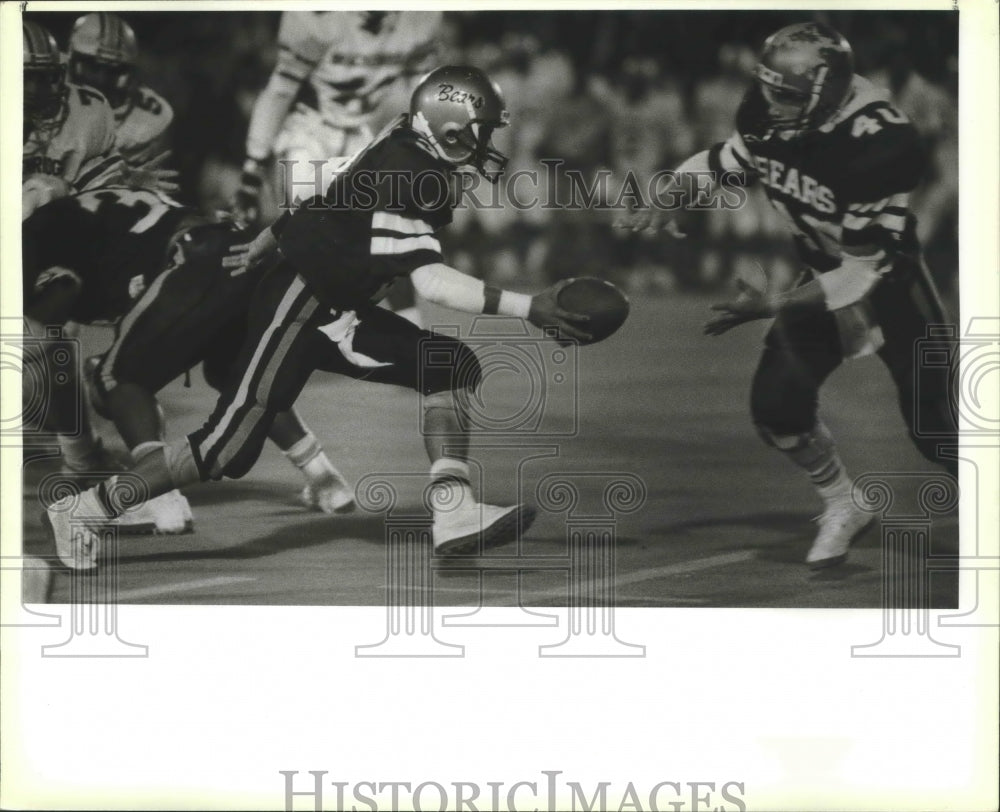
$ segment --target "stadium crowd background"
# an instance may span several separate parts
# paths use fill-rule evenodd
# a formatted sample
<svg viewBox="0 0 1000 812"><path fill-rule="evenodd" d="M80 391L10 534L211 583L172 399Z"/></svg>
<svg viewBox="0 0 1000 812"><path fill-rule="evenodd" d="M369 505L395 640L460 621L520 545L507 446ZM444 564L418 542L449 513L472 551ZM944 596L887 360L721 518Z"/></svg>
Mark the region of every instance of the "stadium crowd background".
<svg viewBox="0 0 1000 812"><path fill-rule="evenodd" d="M690 154L728 136L757 51L767 35L783 25L812 18L826 21L844 34L854 46L858 72L890 90L895 103L912 119L927 141L931 168L913 201L928 262L944 293L953 295L958 271L957 15L946 12L699 12L693 11L481 12L447 12L442 61L473 63L487 70L503 88L513 123L494 140L511 158L508 170L540 168L540 159L557 157L586 176L605 168L617 179L629 168L640 177L671 167ZM613 279L634 294L717 288L739 270L793 263L790 239L760 195L752 195L750 205L736 212L708 212L692 220L692 239L677 242L626 233L613 227L614 212L602 208L580 211L503 207L459 212L447 238L446 256L462 270L504 285L539 285L564 276L591 274ZM226 208L236 188L250 110L273 65L279 12L124 13L139 38L141 79L166 97L175 109L173 165L182 173L182 200L210 211ZM65 49L75 13L30 14L50 29ZM388 118L405 106L405 94L388 99L382 110Z"/></svg>

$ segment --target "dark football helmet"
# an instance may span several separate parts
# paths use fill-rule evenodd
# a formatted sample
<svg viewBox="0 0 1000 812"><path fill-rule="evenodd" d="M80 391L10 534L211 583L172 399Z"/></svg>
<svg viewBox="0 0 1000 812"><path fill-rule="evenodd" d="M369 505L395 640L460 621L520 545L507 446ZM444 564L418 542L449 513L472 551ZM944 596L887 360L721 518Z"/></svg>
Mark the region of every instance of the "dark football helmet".
<svg viewBox="0 0 1000 812"><path fill-rule="evenodd" d="M442 160L456 166L471 165L490 182L495 183L502 174L508 159L491 145L493 130L507 125L509 117L500 88L480 69L467 66L445 66L434 70L422 79L413 92L410 107L410 126L427 141Z"/></svg>
<svg viewBox="0 0 1000 812"><path fill-rule="evenodd" d="M811 22L787 26L772 34L766 41L755 69L755 76L767 106L767 123L774 130L802 133L818 128L833 116L848 98L854 71L852 48L843 36L824 24Z"/></svg>

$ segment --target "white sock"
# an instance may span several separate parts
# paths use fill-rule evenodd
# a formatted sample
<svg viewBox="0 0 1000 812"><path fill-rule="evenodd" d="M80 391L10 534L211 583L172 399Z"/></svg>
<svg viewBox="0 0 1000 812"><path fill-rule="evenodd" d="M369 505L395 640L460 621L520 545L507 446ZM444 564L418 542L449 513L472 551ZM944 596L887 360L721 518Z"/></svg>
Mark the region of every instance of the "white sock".
<svg viewBox="0 0 1000 812"><path fill-rule="evenodd" d="M325 454L316 437L311 432L307 432L305 436L283 452L289 461L299 469L310 484L315 484L328 481L335 478L342 478L338 470L334 467Z"/></svg>
<svg viewBox="0 0 1000 812"><path fill-rule="evenodd" d="M852 483L840 458L832 436L826 426L818 420L815 427L809 434L785 437L773 436L774 445L781 450L797 465L806 471L818 494L827 502L849 497L852 487Z"/></svg>
<svg viewBox="0 0 1000 812"><path fill-rule="evenodd" d="M446 513L459 507L475 504L470 481L469 465L464 461L453 458L442 457L433 463L430 470L430 475L432 482L432 507L436 513Z"/></svg>
<svg viewBox="0 0 1000 812"><path fill-rule="evenodd" d="M97 464L97 459L100 449L100 444L89 425L85 425L79 436L72 436L59 434L57 438L64 462L70 469L83 471Z"/></svg>

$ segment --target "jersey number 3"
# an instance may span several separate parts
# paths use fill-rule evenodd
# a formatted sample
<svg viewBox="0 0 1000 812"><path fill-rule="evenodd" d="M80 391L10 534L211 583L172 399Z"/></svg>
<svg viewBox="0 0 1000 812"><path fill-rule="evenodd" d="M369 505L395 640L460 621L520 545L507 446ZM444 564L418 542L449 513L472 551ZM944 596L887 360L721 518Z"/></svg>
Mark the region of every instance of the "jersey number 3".
<svg viewBox="0 0 1000 812"><path fill-rule="evenodd" d="M172 208L176 208L176 204L171 204L152 191L146 190L121 190L117 189L98 193L93 195L84 195L79 198L80 206L88 211L95 213L104 206L115 206L128 209L135 219L128 233L141 234L151 228Z"/></svg>

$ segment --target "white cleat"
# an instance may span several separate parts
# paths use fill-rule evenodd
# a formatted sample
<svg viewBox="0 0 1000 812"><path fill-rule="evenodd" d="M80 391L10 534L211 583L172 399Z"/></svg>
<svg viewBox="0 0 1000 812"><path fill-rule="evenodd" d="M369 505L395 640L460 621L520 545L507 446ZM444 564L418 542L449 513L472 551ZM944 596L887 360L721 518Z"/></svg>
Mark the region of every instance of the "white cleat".
<svg viewBox="0 0 1000 812"><path fill-rule="evenodd" d="M188 501L177 489L152 499L124 513L117 519L116 524L121 535L147 535L156 534L175 535L193 532L193 518Z"/></svg>
<svg viewBox="0 0 1000 812"><path fill-rule="evenodd" d="M451 555L475 552L480 549L484 550L516 540L519 534L530 527L536 515L533 507L522 504L504 507L475 503L452 510L435 512L432 533L435 554Z"/></svg>
<svg viewBox="0 0 1000 812"><path fill-rule="evenodd" d="M819 532L806 558L806 562L815 569L835 566L845 562L851 543L876 519L873 513L863 510L855 504L850 495L829 502L825 511L818 519L820 527Z"/></svg>
<svg viewBox="0 0 1000 812"><path fill-rule="evenodd" d="M299 499L304 506L312 510L318 510L329 515L351 513L355 508L354 491L346 481L339 475L335 475L328 480L322 482L310 483L305 486L300 494Z"/></svg>
<svg viewBox="0 0 1000 812"><path fill-rule="evenodd" d="M96 568L101 550L100 528L109 524L91 493L87 491L78 496L67 496L50 505L42 515L42 524L51 535L59 558L66 567L77 570L91 570Z"/></svg>

